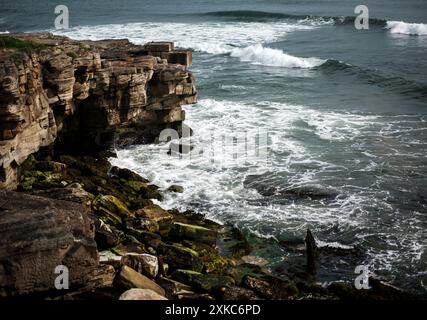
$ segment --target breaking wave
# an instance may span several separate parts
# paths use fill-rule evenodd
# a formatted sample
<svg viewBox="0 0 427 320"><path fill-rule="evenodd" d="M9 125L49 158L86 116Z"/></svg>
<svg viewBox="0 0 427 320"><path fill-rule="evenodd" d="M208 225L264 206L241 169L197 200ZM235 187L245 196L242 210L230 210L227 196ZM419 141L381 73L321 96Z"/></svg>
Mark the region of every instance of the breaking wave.
<svg viewBox="0 0 427 320"><path fill-rule="evenodd" d="M419 36L423 36L427 35L427 24L419 23L408 23L401 21L388 21L386 25L386 28L390 30L391 33L396 34L415 35Z"/></svg>
<svg viewBox="0 0 427 320"><path fill-rule="evenodd" d="M301 58L290 55L285 53L281 50L269 48L266 48L259 44L256 45L250 46L243 48L236 48L231 51L230 56L239 58L242 61L247 61L252 63L257 64L268 66L274 66L290 68L311 68L319 66L326 61L315 57L307 58Z"/></svg>

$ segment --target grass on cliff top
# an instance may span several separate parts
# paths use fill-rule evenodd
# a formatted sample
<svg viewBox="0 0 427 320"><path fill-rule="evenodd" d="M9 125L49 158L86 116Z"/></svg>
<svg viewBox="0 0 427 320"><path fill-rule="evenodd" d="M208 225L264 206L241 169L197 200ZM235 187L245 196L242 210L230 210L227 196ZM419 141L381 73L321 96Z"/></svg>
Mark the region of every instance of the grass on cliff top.
<svg viewBox="0 0 427 320"><path fill-rule="evenodd" d="M34 43L30 41L21 40L11 36L0 36L0 48L5 49L14 49L21 50L29 54L35 50L39 50L47 48L46 47L46 45Z"/></svg>

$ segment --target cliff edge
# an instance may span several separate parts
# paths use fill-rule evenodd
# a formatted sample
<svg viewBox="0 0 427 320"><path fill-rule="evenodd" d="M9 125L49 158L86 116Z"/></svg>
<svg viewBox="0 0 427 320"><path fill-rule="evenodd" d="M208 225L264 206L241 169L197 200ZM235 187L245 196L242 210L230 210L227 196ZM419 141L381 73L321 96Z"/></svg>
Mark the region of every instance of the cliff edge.
<svg viewBox="0 0 427 320"><path fill-rule="evenodd" d="M57 148L65 150L69 153L78 153L85 154L104 149L115 143L123 144L152 142L162 129L169 127L178 129L185 116L182 105L196 103L195 79L187 68L191 65L191 51L177 51L171 42L152 42L142 46L132 44L127 40L79 41L46 33L35 34L13 34L0 37L0 135L0 188L15 189L20 173L20 167L27 157L44 147L52 146L55 141Z"/></svg>

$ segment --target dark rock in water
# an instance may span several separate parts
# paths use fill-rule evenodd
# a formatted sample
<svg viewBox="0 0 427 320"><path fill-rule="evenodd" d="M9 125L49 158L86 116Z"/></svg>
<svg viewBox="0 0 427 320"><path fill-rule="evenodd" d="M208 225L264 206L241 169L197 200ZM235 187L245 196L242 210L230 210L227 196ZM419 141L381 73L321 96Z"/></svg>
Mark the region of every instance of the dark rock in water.
<svg viewBox="0 0 427 320"><path fill-rule="evenodd" d="M184 192L184 188L182 186L176 185L171 185L167 190L167 191L172 192L178 193L182 193Z"/></svg>
<svg viewBox="0 0 427 320"><path fill-rule="evenodd" d="M203 268L203 264L198 255L195 251L189 248L176 244L172 245L166 244L161 244L158 249L164 260L172 269L187 269L196 271L200 272Z"/></svg>
<svg viewBox="0 0 427 320"><path fill-rule="evenodd" d="M223 288L234 285L234 281L231 277L211 274L204 274L190 270L185 270L179 269L172 274L172 278L182 282L188 284L197 291L202 292L211 292Z"/></svg>
<svg viewBox="0 0 427 320"><path fill-rule="evenodd" d="M318 254L318 250L315 239L314 238L310 230L311 229L307 229L307 232L305 240L306 246L307 267L307 272L311 274L316 274Z"/></svg>
<svg viewBox="0 0 427 320"><path fill-rule="evenodd" d="M92 276L98 266L98 255L94 238L94 228L87 214L87 209L80 204L24 194L10 191L0 190L0 232L1 236L0 251L0 296L17 295L53 290L56 277L55 268L60 265L64 265L70 270L69 277L70 288L90 287Z"/></svg>

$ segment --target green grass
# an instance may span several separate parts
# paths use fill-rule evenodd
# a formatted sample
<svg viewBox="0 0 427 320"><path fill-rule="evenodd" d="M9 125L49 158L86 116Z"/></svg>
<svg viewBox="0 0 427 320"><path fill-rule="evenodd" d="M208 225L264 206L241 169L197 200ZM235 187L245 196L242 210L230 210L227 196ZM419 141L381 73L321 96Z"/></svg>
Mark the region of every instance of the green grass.
<svg viewBox="0 0 427 320"><path fill-rule="evenodd" d="M34 51L34 50L38 50L45 49L46 45L34 43L30 41L26 41L15 38L11 36L0 36L0 48L16 49L24 51L28 53L30 53Z"/></svg>

